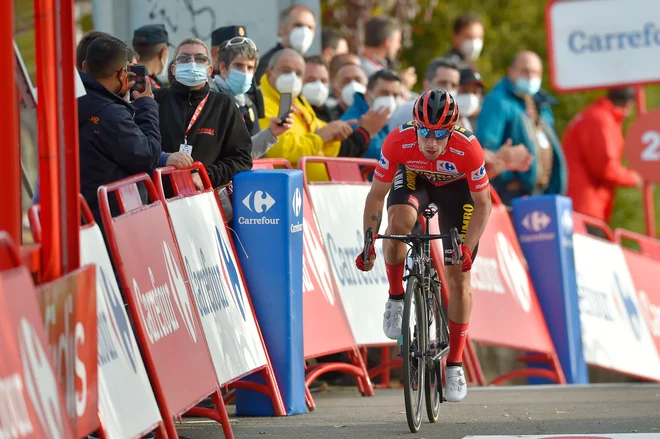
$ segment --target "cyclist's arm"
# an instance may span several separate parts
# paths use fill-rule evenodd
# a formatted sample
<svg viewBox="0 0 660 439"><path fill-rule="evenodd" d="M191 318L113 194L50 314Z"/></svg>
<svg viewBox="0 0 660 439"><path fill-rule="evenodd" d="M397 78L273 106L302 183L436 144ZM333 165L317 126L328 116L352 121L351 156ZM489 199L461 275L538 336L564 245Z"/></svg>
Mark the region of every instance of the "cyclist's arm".
<svg viewBox="0 0 660 439"><path fill-rule="evenodd" d="M485 188L487 189L476 192L470 192L474 201L474 208L468 227L464 244L466 246L473 252L486 227L491 210L492 204L490 193L490 188Z"/></svg>
<svg viewBox="0 0 660 439"><path fill-rule="evenodd" d="M370 226L374 233L379 233L382 220L385 197L389 190L391 183L384 182L374 178L372 184L371 189L366 198L363 221L363 225L365 232Z"/></svg>

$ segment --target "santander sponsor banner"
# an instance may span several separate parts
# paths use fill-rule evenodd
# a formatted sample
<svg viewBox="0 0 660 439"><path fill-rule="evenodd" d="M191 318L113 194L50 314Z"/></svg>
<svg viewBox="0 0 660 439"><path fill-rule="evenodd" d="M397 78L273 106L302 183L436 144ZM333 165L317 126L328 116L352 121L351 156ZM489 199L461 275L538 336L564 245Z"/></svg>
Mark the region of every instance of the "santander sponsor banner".
<svg viewBox="0 0 660 439"><path fill-rule="evenodd" d="M486 229L479 243L478 253L473 265L471 277L473 303L469 333L476 340L486 343L518 349L542 352L554 352L554 348L534 289L524 264L524 259L512 225L505 207L501 205L494 205ZM472 213L472 207L467 204L464 208L464 220L468 221ZM439 233L437 220L433 219L431 229L433 233ZM464 234L468 230L465 222L459 233ZM436 245L440 245L440 241L436 241Z"/></svg>
<svg viewBox="0 0 660 439"><path fill-rule="evenodd" d="M344 308L343 304L333 277L321 236L307 193L303 191L305 199L302 204L303 222L303 255L304 259L303 270L303 310L304 352L305 358L313 358L329 353L346 350L356 345ZM296 211L297 204L293 206L296 215L300 215L300 208Z"/></svg>
<svg viewBox="0 0 660 439"><path fill-rule="evenodd" d="M238 269L238 265L213 193L206 193L168 201L167 206L192 289L197 311L200 317L220 384L225 384L265 365L267 361L247 295L245 285Z"/></svg>
<svg viewBox="0 0 660 439"><path fill-rule="evenodd" d="M392 344L396 342L386 337L382 329L382 321L385 303L387 299L388 283L385 270L382 248L382 240L377 240L375 246L377 257L373 270L364 273L355 266L355 258L363 249L364 238L362 218L365 200L370 188L370 184L309 184L307 188L314 210L340 294L354 337L358 345ZM387 220L385 215L379 233L384 233L387 227Z"/></svg>
<svg viewBox="0 0 660 439"><path fill-rule="evenodd" d="M37 297L43 317L46 335L54 360L56 375L64 390L67 409L77 436L82 437L96 430L100 426L97 411L98 404L97 331L95 277L95 267L87 265L52 282L37 287Z"/></svg>
<svg viewBox="0 0 660 439"><path fill-rule="evenodd" d="M63 396L55 373L31 277L27 269L22 267L3 271L0 275L0 342L3 352L0 362L0 438L58 439L68 439L74 437Z"/></svg>
<svg viewBox="0 0 660 439"><path fill-rule="evenodd" d="M99 413L109 438L124 438L135 437L154 428L162 419L149 380L124 304L104 241L98 225L95 224L81 228L80 249L81 264L96 264L96 310L97 316Z"/></svg>
<svg viewBox="0 0 660 439"><path fill-rule="evenodd" d="M132 311L136 319L140 320L146 335L146 345L142 349L148 349L155 371L152 377L161 384L166 404L172 412L180 412L210 394L218 386L203 334L200 328L192 297L187 287L183 269L164 208L161 204L153 204L137 212L114 218L112 224L115 232L117 249L122 261L120 268L128 287L124 294L130 294L133 300Z"/></svg>
<svg viewBox="0 0 660 439"><path fill-rule="evenodd" d="M660 261L652 259L635 252L623 249L623 253L636 290L640 309L658 351L660 353L660 288L658 288L657 275L660 271Z"/></svg>
<svg viewBox="0 0 660 439"><path fill-rule="evenodd" d="M616 244L578 234L574 238L574 245L582 332L585 360L590 364L653 380L660 381L660 359L639 300L622 249ZM652 288L658 285L656 281L651 284Z"/></svg>
<svg viewBox="0 0 660 439"><path fill-rule="evenodd" d="M395 344L383 332L383 313L387 299L388 284L383 255L383 240L376 240L376 261L372 270L366 273L359 270L355 265L355 259L364 247L364 232L362 228L362 215L364 211L364 203L370 188L370 184L308 184L307 189L314 208L330 263L353 334L358 345ZM387 219L385 215L379 233L384 233L387 228Z"/></svg>

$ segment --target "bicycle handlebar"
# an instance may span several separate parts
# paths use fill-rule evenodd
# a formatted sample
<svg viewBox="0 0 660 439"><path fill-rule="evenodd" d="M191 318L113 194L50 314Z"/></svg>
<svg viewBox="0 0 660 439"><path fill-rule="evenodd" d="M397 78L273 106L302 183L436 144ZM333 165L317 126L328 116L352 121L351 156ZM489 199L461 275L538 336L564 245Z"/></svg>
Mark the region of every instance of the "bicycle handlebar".
<svg viewBox="0 0 660 439"><path fill-rule="evenodd" d="M419 234L385 235L374 234L370 226L365 232L365 239L363 251L363 261L368 262L369 251L371 246L376 239L390 239L395 240L409 244L409 243L417 241L428 241L440 239L450 238L451 240L453 252L452 265L459 265L462 257L462 253L460 247L461 238L457 228L452 227L449 234L437 234L431 235Z"/></svg>

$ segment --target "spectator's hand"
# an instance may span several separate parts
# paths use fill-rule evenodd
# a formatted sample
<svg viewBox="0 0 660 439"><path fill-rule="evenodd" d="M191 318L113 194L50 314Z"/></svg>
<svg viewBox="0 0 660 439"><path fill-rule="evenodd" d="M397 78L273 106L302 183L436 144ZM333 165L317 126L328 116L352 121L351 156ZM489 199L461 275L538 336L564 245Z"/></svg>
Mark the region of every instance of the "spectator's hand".
<svg viewBox="0 0 660 439"><path fill-rule="evenodd" d="M123 97L127 102L130 102L130 89L135 85L135 81L130 79L137 75L134 73L127 70L128 81L126 85L117 93L118 95Z"/></svg>
<svg viewBox="0 0 660 439"><path fill-rule="evenodd" d="M320 128L316 131L316 134L320 135L324 140L325 143L338 140L342 141L349 137L353 131L351 125L357 123L357 120L353 119L346 121L335 121L331 122L324 127Z"/></svg>
<svg viewBox="0 0 660 439"><path fill-rule="evenodd" d="M177 152L170 154L165 165L169 166L173 166L179 169L183 169L188 167L192 165L193 161L192 157L188 154L184 152Z"/></svg>
<svg viewBox="0 0 660 439"><path fill-rule="evenodd" d="M293 116L290 112L284 121L284 123L282 126L278 125L282 122L279 118L275 117L270 118L269 128L273 135L273 136L277 137L285 132L292 127L294 121Z"/></svg>
<svg viewBox="0 0 660 439"><path fill-rule="evenodd" d="M635 187L641 190L643 190L644 186L644 180L642 176L639 173L635 172L634 172L636 179Z"/></svg>
<svg viewBox="0 0 660 439"><path fill-rule="evenodd" d="M382 128L386 126L389 120L390 110L384 107L383 107L375 111L371 109L360 118L359 126L365 129L369 134L373 138Z"/></svg>
<svg viewBox="0 0 660 439"><path fill-rule="evenodd" d="M198 172L196 172L192 174L192 179L196 189L198 190L202 190L204 189L204 185L200 176Z"/></svg>
<svg viewBox="0 0 660 439"><path fill-rule="evenodd" d="M507 138L507 141L501 146L497 152L497 157L504 162L506 169L514 171L519 171L524 172L528 170L532 162L533 158L532 156L524 144L519 144L512 147L512 140Z"/></svg>
<svg viewBox="0 0 660 439"><path fill-rule="evenodd" d="M415 67L411 66L399 74L401 81L402 85L409 90L413 88L417 81L417 77Z"/></svg>
<svg viewBox="0 0 660 439"><path fill-rule="evenodd" d="M487 174L490 179L494 178L506 169L505 163L502 159L498 158L497 154L490 150L484 148L484 156Z"/></svg>
<svg viewBox="0 0 660 439"><path fill-rule="evenodd" d="M153 91L152 93L151 81L147 78L145 78L145 90L142 94L136 91L133 92L133 100L137 100L137 99L146 97L154 99ZM134 86L135 82L135 81L131 82Z"/></svg>

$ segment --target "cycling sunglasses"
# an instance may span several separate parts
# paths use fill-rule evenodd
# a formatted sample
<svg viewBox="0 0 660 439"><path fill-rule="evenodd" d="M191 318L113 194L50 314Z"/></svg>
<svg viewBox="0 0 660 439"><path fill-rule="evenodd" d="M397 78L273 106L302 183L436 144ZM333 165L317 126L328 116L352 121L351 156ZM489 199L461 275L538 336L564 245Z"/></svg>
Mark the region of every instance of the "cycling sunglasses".
<svg viewBox="0 0 660 439"><path fill-rule="evenodd" d="M436 140L441 140L446 138L450 135L452 131L451 129L431 130L427 128L420 127L416 130L425 138L429 138L434 135Z"/></svg>

